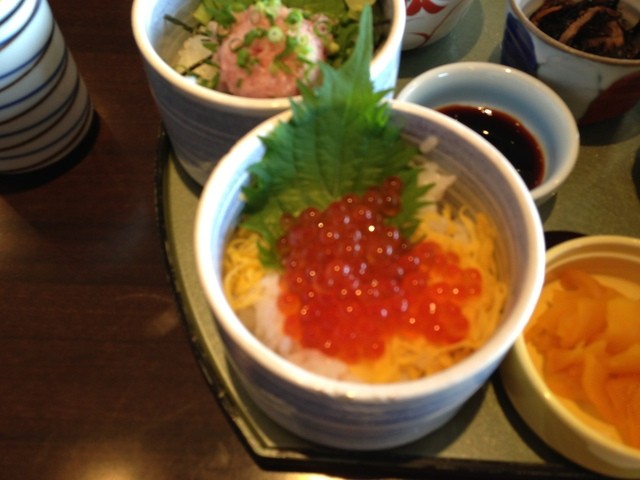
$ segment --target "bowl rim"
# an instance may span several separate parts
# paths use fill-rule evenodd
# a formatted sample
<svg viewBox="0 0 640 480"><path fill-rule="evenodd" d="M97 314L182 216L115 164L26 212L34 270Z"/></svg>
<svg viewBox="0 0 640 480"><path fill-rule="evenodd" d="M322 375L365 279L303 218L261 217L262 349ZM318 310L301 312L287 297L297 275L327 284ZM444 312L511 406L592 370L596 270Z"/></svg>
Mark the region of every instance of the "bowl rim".
<svg viewBox="0 0 640 480"><path fill-rule="evenodd" d="M302 99L300 95L288 97L270 98L254 98L234 95L207 88L190 81L181 75L164 60L156 50L149 37L148 31L150 27L151 19L150 12L153 12L159 0L133 0L131 12L131 24L135 41L144 60L168 83L192 97L204 103L212 103L227 111L235 111L240 110L252 113L256 116L265 112L274 114L288 108L291 101L298 101ZM406 10L402 1L398 0L387 0L392 9L392 17L389 33L382 45L374 51L371 66L371 73L374 78L385 69L389 60L400 48L406 21Z"/></svg>
<svg viewBox="0 0 640 480"><path fill-rule="evenodd" d="M509 75L529 88L535 90L548 99L555 109L554 114L560 118L560 123L566 128L566 132L561 135L561 140L567 144L566 161L558 162L550 176L546 176L541 184L530 190L531 194L536 202L543 201L553 194L569 176L573 170L578 159L580 144L580 135L576 120L566 103L553 89L537 78L513 67L486 61L463 61L441 65L425 71L412 79L401 89L396 98L399 100L417 103L417 100L412 100L413 93L424 87L433 78L438 78L445 75L459 75L472 83L477 76L472 75L473 72L482 71L497 75ZM523 117L518 119L526 123L530 123ZM545 170L549 169L545 161ZM531 97L525 96L527 102Z"/></svg>
<svg viewBox="0 0 640 480"><path fill-rule="evenodd" d="M621 67L627 66L630 67L640 67L640 59L623 59L598 55L586 52L569 46L553 38L545 33L532 23L528 16L524 12L518 0L509 0L511 11L517 16L519 21L526 27L527 31L536 36L537 38L550 46L570 55L574 55L583 59L598 63ZM531 1L543 1L541 0L528 0ZM632 7L637 10L637 7Z"/></svg>
<svg viewBox="0 0 640 480"><path fill-rule="evenodd" d="M513 346L511 360L516 363L527 377L536 395L552 414L563 421L565 426L590 442L608 451L621 455L627 456L638 462L640 468L640 449L632 447L617 440L602 435L594 428L581 421L562 403L558 395L553 393L534 364L523 336L521 334ZM547 272L550 264L554 269L553 261L571 262L572 258L580 258L569 256L573 253L578 254L584 249L597 247L597 251L590 251L589 255L609 257L613 250L622 247L628 250L634 249L640 262L640 239L621 235L590 235L567 240L547 250L546 258ZM547 437L541 435L545 441L550 441Z"/></svg>
<svg viewBox="0 0 640 480"><path fill-rule="evenodd" d="M433 375L410 381L381 384L371 384L334 379L308 371L284 358L259 341L236 316L228 302L214 302L215 298L224 298L222 287L217 277L209 247L211 243L211 226L210 203L223 199L224 195L217 186L231 178L237 177L238 163L230 160L234 154L253 147L260 142L259 137L265 135L279 122L289 118L291 111L287 110L264 121L243 137L235 147L217 165L204 187L196 213L195 246L198 274L208 302L213 311L216 322L263 368L276 377L287 380L306 390L337 397L352 399L358 398L371 402L386 402L391 399L405 401L421 397L425 391L438 390L462 384L481 372L490 364L497 365L517 339L533 311L544 280L544 240L541 222L534 202L519 175L497 149L477 136L469 136L466 127L448 116L422 106L388 100L398 112L417 115L431 122L438 123L464 137L485 155L502 173L513 186L516 201L522 206L526 219L527 235L535 248L531 250L530 271L526 281L526 288L532 292L531 296L517 299L513 304L511 317L499 327L481 348L455 365Z"/></svg>

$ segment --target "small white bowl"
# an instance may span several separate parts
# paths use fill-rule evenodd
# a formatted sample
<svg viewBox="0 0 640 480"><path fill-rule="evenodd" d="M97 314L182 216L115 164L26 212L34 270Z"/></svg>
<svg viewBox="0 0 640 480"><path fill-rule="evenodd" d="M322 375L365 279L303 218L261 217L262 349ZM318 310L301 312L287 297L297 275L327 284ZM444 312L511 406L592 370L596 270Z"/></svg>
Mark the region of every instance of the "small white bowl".
<svg viewBox="0 0 640 480"><path fill-rule="evenodd" d="M227 152L240 137L264 120L289 108L291 98L251 98L236 96L206 88L196 84L178 73L171 65L187 34L179 27L165 20L165 15L170 15L183 20L188 19L199 2L195 0L134 0L132 10L132 26L135 40L141 53L150 87L177 158L188 174L198 183L204 184L217 161ZM371 66L371 77L378 91L393 89L396 85L400 60L401 44L406 20L405 3L400 0L382 0L386 16L390 19L389 34L381 46L376 50Z"/></svg>
<svg viewBox="0 0 640 480"><path fill-rule="evenodd" d="M507 0L505 28L501 48L501 63L517 68L538 78L556 91L567 104L580 125L585 125L615 118L620 116L640 102L640 59L615 59L583 52L559 42L543 32L529 20L529 16L542 4L543 0ZM630 19L629 23L634 26L640 17L640 0L620 0L619 9Z"/></svg>
<svg viewBox="0 0 640 480"><path fill-rule="evenodd" d="M199 278L234 371L253 400L266 414L283 427L310 441L337 448L365 450L392 448L415 440L437 429L453 417L461 407L488 379L518 336L532 312L542 286L544 269L544 242L540 220L535 204L517 174L495 148L451 118L420 106L393 102L392 119L410 138L425 139L434 135L439 141L433 153L444 170L457 175L457 180L446 194L451 201L467 203L472 211L482 211L492 219L501 234L496 247L499 272L510 291L497 329L484 345L464 360L441 372L418 380L376 385L336 380L310 372L286 360L257 339L236 315L225 297L221 277L221 255L229 230L234 227L243 204L240 193L249 178L247 168L262 158L265 150L261 139L280 122L288 120L288 112L267 120L242 138L218 164L206 184L200 199L196 218L195 247Z"/></svg>
<svg viewBox="0 0 640 480"><path fill-rule="evenodd" d="M517 70L497 64L486 62L461 62L433 68L419 75L409 82L397 95L398 100L415 103L435 109L453 105L488 107L502 112L520 121L536 140L543 153L544 161L544 175L540 184L531 190L531 194L538 206L550 199L557 191L573 170L579 153L579 133L576 123L569 110L559 96L543 83L531 76Z"/></svg>
<svg viewBox="0 0 640 480"><path fill-rule="evenodd" d="M640 450L624 445L610 433L611 428L583 413L571 402L562 400L549 389L534 362L522 335L507 356L499 369L508 396L519 414L536 434L551 447L570 460L586 468L604 475L620 478L640 479ZM640 239L620 236L591 236L569 240L550 249L547 253L547 275L569 266L580 268L599 276L612 287L624 289L624 294L640 298Z"/></svg>

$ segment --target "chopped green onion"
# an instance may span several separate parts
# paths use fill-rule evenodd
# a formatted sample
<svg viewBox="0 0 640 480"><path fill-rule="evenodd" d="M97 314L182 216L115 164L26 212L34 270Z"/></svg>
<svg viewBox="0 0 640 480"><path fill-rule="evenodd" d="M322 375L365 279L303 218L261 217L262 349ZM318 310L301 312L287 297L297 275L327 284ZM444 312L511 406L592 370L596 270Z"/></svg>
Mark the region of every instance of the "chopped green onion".
<svg viewBox="0 0 640 480"><path fill-rule="evenodd" d="M303 14L301 10L297 9L292 9L286 18L286 23L293 25L299 24L303 19Z"/></svg>
<svg viewBox="0 0 640 480"><path fill-rule="evenodd" d="M245 34L244 41L244 45L247 46L251 45L256 39L262 38L266 36L267 35L267 31L263 28L255 28Z"/></svg>
<svg viewBox="0 0 640 480"><path fill-rule="evenodd" d="M238 66L244 69L248 68L250 61L250 51L245 48L239 48L236 54L236 62Z"/></svg>
<svg viewBox="0 0 640 480"><path fill-rule="evenodd" d="M267 37L269 41L273 43L277 43L281 42L284 38L284 33L281 28L280 28L276 26L272 26L267 32Z"/></svg>

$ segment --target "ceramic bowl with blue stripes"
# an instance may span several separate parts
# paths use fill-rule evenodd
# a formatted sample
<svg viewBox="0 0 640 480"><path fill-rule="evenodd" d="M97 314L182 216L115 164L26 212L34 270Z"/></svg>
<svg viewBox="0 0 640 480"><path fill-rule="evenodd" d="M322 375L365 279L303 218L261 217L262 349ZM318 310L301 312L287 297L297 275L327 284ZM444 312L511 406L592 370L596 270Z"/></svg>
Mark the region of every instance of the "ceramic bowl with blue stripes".
<svg viewBox="0 0 640 480"><path fill-rule="evenodd" d="M429 434L453 419L465 403L480 390L518 337L532 314L543 284L545 254L541 223L534 201L516 172L498 150L458 122L431 109L407 102L393 102L392 119L410 139L437 138L437 147L432 153L444 170L455 175L457 180L447 193L449 200L466 205L474 212L481 211L491 218L500 234L496 246L499 274L508 286L509 292L497 328L484 345L463 360L437 373L416 380L382 384L371 384L340 380L309 371L281 356L261 342L238 317L225 297L222 279L222 254L230 229L234 228L243 205L241 193L249 178L247 168L262 158L265 148L261 140L281 121L286 121L288 112L268 120L243 137L220 162L208 180L199 201L195 230L196 261L200 282L214 318L199 319L201 332L217 328L231 368L239 382L257 406L282 427L311 442L340 449L375 450L396 447L411 442ZM211 337L204 336L204 348L210 355L221 346Z"/></svg>
<svg viewBox="0 0 640 480"><path fill-rule="evenodd" d="M164 19L166 14L192 24L189 19L198 4L199 0L134 0L132 12L132 24L134 36L142 56L150 87L175 154L180 164L189 175L200 184L204 184L217 161L229 150L238 139L264 120L289 108L290 98L252 98L235 96L198 85L172 68L177 54L188 35L185 30ZM383 0L384 10L390 21L390 29L386 40L377 50L372 61L371 74L377 90L393 90L397 82L402 40L406 19L405 2L401 0Z"/></svg>
<svg viewBox="0 0 640 480"><path fill-rule="evenodd" d="M0 4L0 173L21 173L41 168L62 159L77 147L89 130L93 116L93 109L87 90L46 0L3 0Z"/></svg>

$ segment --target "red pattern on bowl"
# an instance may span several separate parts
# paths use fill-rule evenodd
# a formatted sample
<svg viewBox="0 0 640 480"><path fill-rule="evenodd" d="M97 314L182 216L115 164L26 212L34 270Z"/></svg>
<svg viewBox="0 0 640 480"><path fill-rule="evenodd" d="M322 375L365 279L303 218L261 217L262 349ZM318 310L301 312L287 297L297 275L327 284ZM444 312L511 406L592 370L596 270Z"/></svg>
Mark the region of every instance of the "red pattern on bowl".
<svg viewBox="0 0 640 480"><path fill-rule="evenodd" d="M407 0L406 7L407 23L402 45L403 51L431 44L450 33L466 13L474 0Z"/></svg>

